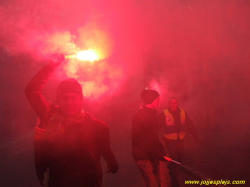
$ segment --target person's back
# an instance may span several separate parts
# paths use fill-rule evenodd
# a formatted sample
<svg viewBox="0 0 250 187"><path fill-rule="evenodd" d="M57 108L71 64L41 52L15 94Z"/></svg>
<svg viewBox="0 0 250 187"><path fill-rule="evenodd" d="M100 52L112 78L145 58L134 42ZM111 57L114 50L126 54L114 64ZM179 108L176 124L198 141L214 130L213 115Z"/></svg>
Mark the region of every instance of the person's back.
<svg viewBox="0 0 250 187"><path fill-rule="evenodd" d="M157 110L146 107L142 108L144 109L140 109L134 117L132 121L132 138L133 152L133 156L136 160L145 159L151 160L157 158L156 154L161 150L161 143L159 142L158 131L158 124L156 115L156 111Z"/></svg>
<svg viewBox="0 0 250 187"><path fill-rule="evenodd" d="M159 105L159 93L153 90L143 90L141 94L141 98L142 98L145 104L143 108L138 111L135 115L132 121L132 154L135 160L137 166L140 171L145 182L147 187L159 187L159 186L163 187L168 186L169 181L168 172L165 161L164 161L165 150L163 146L159 140L158 133L159 128L158 127L158 122L156 114L157 113L156 109Z"/></svg>

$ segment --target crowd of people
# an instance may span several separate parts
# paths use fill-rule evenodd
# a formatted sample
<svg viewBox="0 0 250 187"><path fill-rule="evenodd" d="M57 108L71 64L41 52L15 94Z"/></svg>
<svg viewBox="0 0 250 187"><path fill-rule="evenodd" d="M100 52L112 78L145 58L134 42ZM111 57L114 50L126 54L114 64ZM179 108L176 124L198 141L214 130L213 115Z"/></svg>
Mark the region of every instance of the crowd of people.
<svg viewBox="0 0 250 187"><path fill-rule="evenodd" d="M106 162L108 172L115 173L119 170L119 166L110 145L110 137L108 125L104 122L95 118L83 110L83 98L82 87L76 79L68 79L64 80L58 85L56 93L57 105L49 103L44 96L42 92L45 85L49 78L53 73L64 61L64 55L55 55L46 66L41 69L31 80L25 90L26 97L39 118L35 131L34 142L36 172L41 185L45 186L46 176L48 176L48 187L102 187L102 169L100 161L102 156ZM173 97L169 98L169 106L159 116L156 109L159 107L160 100L160 96L158 92L154 90L146 89L141 92L141 98L144 102L143 106L135 115L132 120L132 154L136 164L145 182L147 187L178 187L178 168L173 164L166 161L165 156L169 157L179 162L183 162L184 149L183 144L186 134L186 128L198 143L198 136L193 124L186 111L178 107L178 103L177 98ZM164 131L164 145L159 141L159 132L162 128Z"/></svg>

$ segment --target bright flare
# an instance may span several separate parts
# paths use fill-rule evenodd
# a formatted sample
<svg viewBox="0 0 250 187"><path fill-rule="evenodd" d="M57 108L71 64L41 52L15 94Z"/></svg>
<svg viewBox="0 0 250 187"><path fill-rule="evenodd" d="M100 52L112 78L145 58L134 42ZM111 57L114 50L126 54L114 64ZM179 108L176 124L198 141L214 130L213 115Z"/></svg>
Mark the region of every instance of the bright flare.
<svg viewBox="0 0 250 187"><path fill-rule="evenodd" d="M89 61L94 62L92 61L98 60L99 57L98 56L95 52L94 50L85 50L87 51L82 51L77 53L76 58L80 60Z"/></svg>
<svg viewBox="0 0 250 187"><path fill-rule="evenodd" d="M79 60L86 61L90 61L92 62L98 60L99 58L95 51L91 49L87 50L78 52L76 55L69 55L65 57L68 58L77 58Z"/></svg>

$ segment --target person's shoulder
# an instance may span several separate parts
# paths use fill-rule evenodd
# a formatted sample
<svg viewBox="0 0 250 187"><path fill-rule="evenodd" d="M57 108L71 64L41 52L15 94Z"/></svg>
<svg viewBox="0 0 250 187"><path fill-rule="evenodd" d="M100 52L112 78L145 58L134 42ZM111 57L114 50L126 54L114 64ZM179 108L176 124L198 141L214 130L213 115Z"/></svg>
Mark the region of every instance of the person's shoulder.
<svg viewBox="0 0 250 187"><path fill-rule="evenodd" d="M187 112L185 109L181 108L178 109L182 112L188 113Z"/></svg>
<svg viewBox="0 0 250 187"><path fill-rule="evenodd" d="M185 114L186 117L189 118L189 116L186 110L182 108L180 108L180 112L184 114Z"/></svg>
<svg viewBox="0 0 250 187"><path fill-rule="evenodd" d="M140 114L141 113L145 112L144 108L142 108L138 110L135 114L136 115Z"/></svg>
<svg viewBox="0 0 250 187"><path fill-rule="evenodd" d="M134 115L133 119L138 117L145 113L145 112L144 108L140 109L134 114Z"/></svg>
<svg viewBox="0 0 250 187"><path fill-rule="evenodd" d="M148 120L148 119L153 117L156 116L156 112L155 114L152 109L149 109L145 107L145 108L140 109L134 116L132 121L134 122L139 121L143 121Z"/></svg>
<svg viewBox="0 0 250 187"><path fill-rule="evenodd" d="M94 117L90 114L87 112L86 111L86 116L88 121L94 126L98 128L108 128L108 125L103 121Z"/></svg>
<svg viewBox="0 0 250 187"><path fill-rule="evenodd" d="M160 110L157 114L157 116L163 117L164 116L165 118L165 110Z"/></svg>

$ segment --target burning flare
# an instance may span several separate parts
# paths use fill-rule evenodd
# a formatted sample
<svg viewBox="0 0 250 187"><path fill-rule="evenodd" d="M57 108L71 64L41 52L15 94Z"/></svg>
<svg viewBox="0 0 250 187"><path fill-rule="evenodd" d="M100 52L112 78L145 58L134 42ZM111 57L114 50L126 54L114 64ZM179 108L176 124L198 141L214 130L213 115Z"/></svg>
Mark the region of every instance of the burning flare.
<svg viewBox="0 0 250 187"><path fill-rule="evenodd" d="M78 52L76 55L69 55L65 57L66 59L71 58L77 58L78 60L87 61L93 62L94 61L98 60L99 58L97 54L94 50L90 49L88 50L86 50Z"/></svg>

